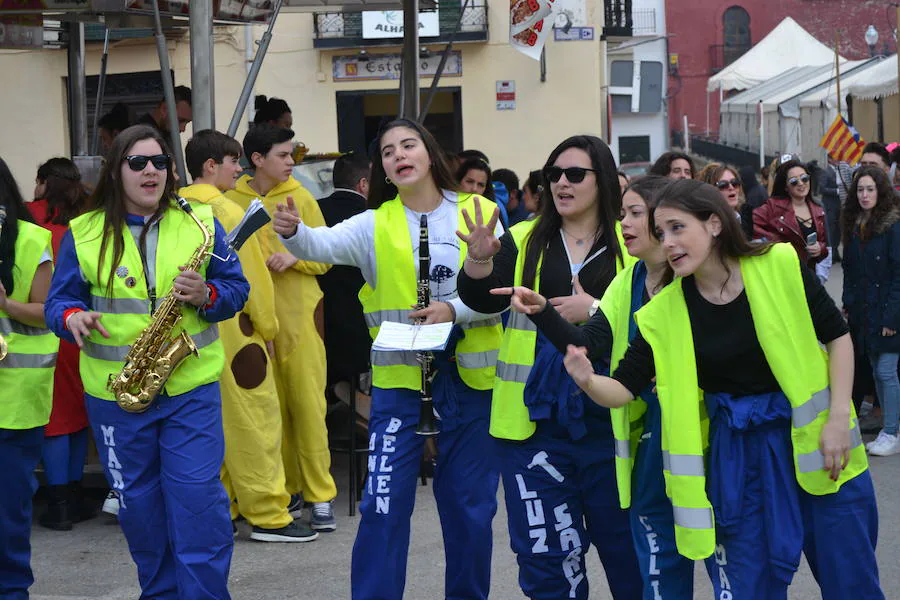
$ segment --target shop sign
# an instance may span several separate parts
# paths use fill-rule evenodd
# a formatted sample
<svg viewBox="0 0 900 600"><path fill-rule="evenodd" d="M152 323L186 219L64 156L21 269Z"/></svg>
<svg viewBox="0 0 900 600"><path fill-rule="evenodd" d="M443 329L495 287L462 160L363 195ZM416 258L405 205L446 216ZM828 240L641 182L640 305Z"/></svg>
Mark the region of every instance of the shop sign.
<svg viewBox="0 0 900 600"><path fill-rule="evenodd" d="M496 82L496 110L515 110L516 106L516 100L515 81L509 80L501 80Z"/></svg>
<svg viewBox="0 0 900 600"><path fill-rule="evenodd" d="M403 11L363 11L362 16L362 23L363 39L403 38ZM440 36L439 19L439 11L418 12L419 38Z"/></svg>
<svg viewBox="0 0 900 600"><path fill-rule="evenodd" d="M401 64L401 54L377 54L362 58L358 55L333 57L333 81L396 80L400 78ZM462 73L462 59L459 51L454 51L449 55L441 77L460 77ZM420 59L419 70L420 77L433 77L436 73L441 57L440 53L429 57Z"/></svg>

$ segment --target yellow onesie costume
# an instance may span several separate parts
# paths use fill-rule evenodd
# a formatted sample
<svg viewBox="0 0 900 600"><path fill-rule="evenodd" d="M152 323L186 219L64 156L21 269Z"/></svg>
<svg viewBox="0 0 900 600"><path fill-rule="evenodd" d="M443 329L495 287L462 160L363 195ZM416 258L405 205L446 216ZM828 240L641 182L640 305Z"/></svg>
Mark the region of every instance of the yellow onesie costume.
<svg viewBox="0 0 900 600"><path fill-rule="evenodd" d="M276 312L281 325L275 339L276 380L281 404L283 427L282 450L288 493L303 493L305 502L324 502L332 500L338 494L330 470L330 454L325 420L326 402L324 394L326 382L326 362L323 338L322 294L315 276L327 272L331 266L327 264L300 260L284 273L271 273L276 293ZM292 197L303 220L310 227L326 226L315 198L292 177L273 188L265 197L258 194L249 186L250 176L243 176L227 196L245 209L254 198L260 198L269 214L273 214L277 203L285 203L288 196ZM267 258L275 253L288 253L269 223L259 232L262 251Z"/></svg>
<svg viewBox="0 0 900 600"><path fill-rule="evenodd" d="M278 329L273 286L257 236L251 236L238 252L244 274L251 285L250 296L242 311L233 318L219 324L220 337L225 348L226 366L221 375L221 386L225 455L221 478L231 500L231 516L234 520L240 512L254 526L269 529L283 528L294 520L287 511L290 497L287 492L281 451L282 437L282 420L274 374L265 349L265 343L274 339ZM181 196L212 206L214 215L228 232L237 226L243 216L243 210L212 185L196 184L178 190Z"/></svg>

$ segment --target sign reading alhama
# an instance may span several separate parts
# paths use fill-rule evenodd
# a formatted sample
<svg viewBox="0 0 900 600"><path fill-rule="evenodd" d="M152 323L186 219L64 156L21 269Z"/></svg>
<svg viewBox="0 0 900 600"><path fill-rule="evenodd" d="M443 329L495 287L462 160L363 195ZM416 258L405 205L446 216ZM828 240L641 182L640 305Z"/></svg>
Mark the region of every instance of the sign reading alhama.
<svg viewBox="0 0 900 600"><path fill-rule="evenodd" d="M402 38L404 29L403 24L403 11L363 11L362 16L363 39ZM419 12L418 17L419 37L436 37L440 35L439 20L439 12L435 11Z"/></svg>

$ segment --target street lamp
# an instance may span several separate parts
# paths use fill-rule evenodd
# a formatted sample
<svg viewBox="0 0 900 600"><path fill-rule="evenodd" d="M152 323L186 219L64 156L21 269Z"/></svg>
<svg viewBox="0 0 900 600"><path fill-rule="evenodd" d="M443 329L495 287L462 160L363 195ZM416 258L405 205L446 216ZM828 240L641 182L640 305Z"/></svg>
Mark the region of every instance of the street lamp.
<svg viewBox="0 0 900 600"><path fill-rule="evenodd" d="M878 33L874 25L869 25L864 34L865 41L869 48L870 55L873 59L876 55L876 49L879 37ZM884 138L883 107L883 102L881 98L876 98L877 120L877 135L879 142L884 143Z"/></svg>

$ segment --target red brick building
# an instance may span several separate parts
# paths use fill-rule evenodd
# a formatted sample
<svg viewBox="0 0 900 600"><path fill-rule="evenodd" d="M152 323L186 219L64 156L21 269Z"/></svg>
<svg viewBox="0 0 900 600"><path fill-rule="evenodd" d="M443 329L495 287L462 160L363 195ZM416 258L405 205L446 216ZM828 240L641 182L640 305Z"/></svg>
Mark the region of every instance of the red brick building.
<svg viewBox="0 0 900 600"><path fill-rule="evenodd" d="M668 105L670 130L683 129L683 115L687 114L691 133L704 133L707 125L707 98L706 87L708 78L735 60L764 37L786 17L790 16L815 37L829 46L833 46L836 32L840 34L840 54L849 59L860 59L870 55L863 35L870 24L880 33L876 52L890 54L896 52L894 33L896 12L888 0L666 0L666 23L669 40L670 65ZM713 136L719 130L718 93L709 94L709 126Z"/></svg>

